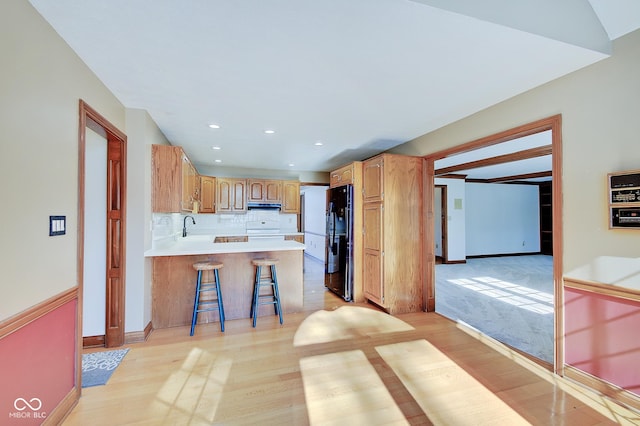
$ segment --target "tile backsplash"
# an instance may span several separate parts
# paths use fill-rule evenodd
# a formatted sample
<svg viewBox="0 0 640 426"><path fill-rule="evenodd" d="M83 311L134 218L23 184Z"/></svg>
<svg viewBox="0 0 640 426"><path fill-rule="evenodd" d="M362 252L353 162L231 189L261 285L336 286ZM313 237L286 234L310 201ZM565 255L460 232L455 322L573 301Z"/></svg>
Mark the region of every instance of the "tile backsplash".
<svg viewBox="0 0 640 426"><path fill-rule="evenodd" d="M252 221L276 221L280 223L280 230L284 232L297 232L297 214L283 214L277 211L251 210L244 214L188 214L196 220L195 226L187 219L187 230L190 235L195 235L239 233L244 235L246 228L246 223ZM152 213L152 238L154 244L181 236L184 222L185 214L175 213Z"/></svg>

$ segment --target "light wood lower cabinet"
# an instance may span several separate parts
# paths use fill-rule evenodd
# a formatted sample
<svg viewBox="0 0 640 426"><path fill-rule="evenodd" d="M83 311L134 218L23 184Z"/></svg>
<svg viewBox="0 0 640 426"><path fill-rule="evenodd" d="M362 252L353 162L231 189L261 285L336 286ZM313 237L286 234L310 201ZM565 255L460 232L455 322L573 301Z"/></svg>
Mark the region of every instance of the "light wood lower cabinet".
<svg viewBox="0 0 640 426"><path fill-rule="evenodd" d="M221 243L240 242L248 242L248 236L219 236L214 238L214 243Z"/></svg>
<svg viewBox="0 0 640 426"><path fill-rule="evenodd" d="M287 240L292 240L300 243L304 243L304 235L285 235L284 239Z"/></svg>
<svg viewBox="0 0 640 426"><path fill-rule="evenodd" d="M303 311L303 250L290 250L290 251L231 253L203 255L168 256L154 257L152 264L152 324L155 329L189 325L192 317L197 272L192 267L193 263L212 259L225 265L219 271L226 320L249 318L255 275L255 268L251 263L254 258L278 258L277 272L282 308L286 318L286 314ZM261 305L259 309L258 323L269 321L274 314L273 305ZM204 312L198 315L198 324L218 321L217 310L210 312ZM207 280L211 277L207 276L202 279ZM187 336L189 331L185 329Z"/></svg>
<svg viewBox="0 0 640 426"><path fill-rule="evenodd" d="M424 311L423 288L423 264L422 243L424 236L423 221L422 182L422 158L390 154L384 154L365 161L363 165L363 181L364 193L363 224L364 292L366 298L392 314Z"/></svg>

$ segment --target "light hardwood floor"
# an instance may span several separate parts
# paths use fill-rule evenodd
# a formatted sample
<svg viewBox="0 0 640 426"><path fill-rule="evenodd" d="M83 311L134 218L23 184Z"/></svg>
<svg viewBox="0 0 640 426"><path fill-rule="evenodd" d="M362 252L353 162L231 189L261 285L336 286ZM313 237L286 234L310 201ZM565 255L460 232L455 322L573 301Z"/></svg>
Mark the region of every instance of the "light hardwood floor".
<svg viewBox="0 0 640 426"><path fill-rule="evenodd" d="M483 337L477 337L436 313L423 313L389 316L368 305L348 304L324 289L321 263L306 259L305 264L305 312L286 315L282 327L275 315L259 317L257 327L252 329L250 320L227 321L225 333L220 333L217 323L197 326L194 337L189 337L189 327L179 327L153 331L147 343L128 345L131 349L106 385L83 389L80 401L66 420L64 425L304 425L308 424L363 425L388 424L485 425L573 425L638 424L639 417L609 402L582 391L580 387L553 376L549 372Z"/></svg>

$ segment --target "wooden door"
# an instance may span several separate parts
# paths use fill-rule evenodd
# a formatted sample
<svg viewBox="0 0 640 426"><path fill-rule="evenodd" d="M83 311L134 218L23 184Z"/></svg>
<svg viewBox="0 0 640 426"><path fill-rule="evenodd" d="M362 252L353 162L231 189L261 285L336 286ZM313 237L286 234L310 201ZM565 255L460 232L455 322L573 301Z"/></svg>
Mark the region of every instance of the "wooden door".
<svg viewBox="0 0 640 426"><path fill-rule="evenodd" d="M120 346L124 344L124 304L125 300L124 275L125 258L124 253L124 217L123 188L125 172L124 154L124 144L112 135L108 137L107 197L107 277L106 300L107 305L106 318L105 343L106 347Z"/></svg>
<svg viewBox="0 0 640 426"><path fill-rule="evenodd" d="M81 100L80 105L80 127L79 142L80 146L79 165L78 264L78 279L80 288L84 286L84 273L82 267L85 255L84 238L84 216L85 154L86 128L89 127L106 136L107 142L107 183L106 240L107 252L105 261L106 265L106 314L104 346L109 347L121 346L124 342L125 289L126 227L126 135L114 127L111 123ZM78 345L82 347L82 329L78 329ZM82 318L82 305L78 311L79 322ZM77 357L77 368L81 366L81 356ZM79 384L81 377L81 367L77 375Z"/></svg>
<svg viewBox="0 0 640 426"><path fill-rule="evenodd" d="M364 264L363 285L365 296L379 305L384 306L384 300L383 261L384 257L383 236L383 203L365 203L363 210L363 240Z"/></svg>

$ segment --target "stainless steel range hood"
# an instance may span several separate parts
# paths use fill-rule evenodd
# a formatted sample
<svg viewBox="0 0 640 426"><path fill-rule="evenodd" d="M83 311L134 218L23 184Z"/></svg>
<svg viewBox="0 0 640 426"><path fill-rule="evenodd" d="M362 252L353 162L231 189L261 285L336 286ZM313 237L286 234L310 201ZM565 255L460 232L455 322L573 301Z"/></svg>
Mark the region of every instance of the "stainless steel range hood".
<svg viewBox="0 0 640 426"><path fill-rule="evenodd" d="M281 204L279 203L265 203L249 202L246 207L250 210L261 210L280 211L281 209Z"/></svg>

